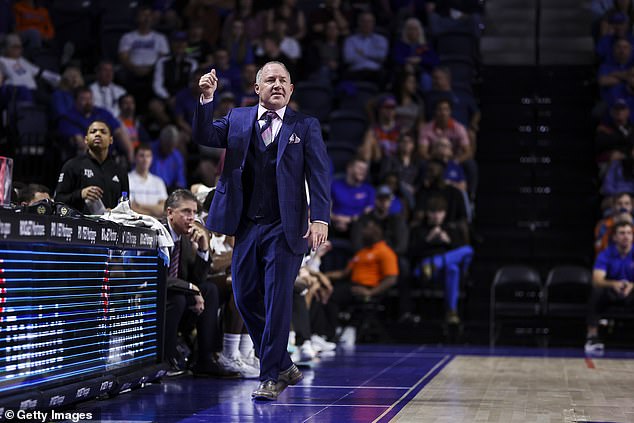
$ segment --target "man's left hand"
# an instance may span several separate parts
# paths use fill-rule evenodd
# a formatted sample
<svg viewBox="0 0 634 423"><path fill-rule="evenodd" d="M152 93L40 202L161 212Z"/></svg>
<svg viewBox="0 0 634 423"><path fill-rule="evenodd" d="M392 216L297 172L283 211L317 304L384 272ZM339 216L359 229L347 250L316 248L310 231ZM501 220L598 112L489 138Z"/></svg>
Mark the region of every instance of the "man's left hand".
<svg viewBox="0 0 634 423"><path fill-rule="evenodd" d="M200 224L195 223L190 226L188 233L189 238L192 243L196 244L197 249L202 252L205 252L209 250L210 239L208 231Z"/></svg>
<svg viewBox="0 0 634 423"><path fill-rule="evenodd" d="M311 246L312 250L316 250L321 245L326 242L328 235L328 225L320 222L311 222L309 226L308 230L304 237L308 239L308 242Z"/></svg>

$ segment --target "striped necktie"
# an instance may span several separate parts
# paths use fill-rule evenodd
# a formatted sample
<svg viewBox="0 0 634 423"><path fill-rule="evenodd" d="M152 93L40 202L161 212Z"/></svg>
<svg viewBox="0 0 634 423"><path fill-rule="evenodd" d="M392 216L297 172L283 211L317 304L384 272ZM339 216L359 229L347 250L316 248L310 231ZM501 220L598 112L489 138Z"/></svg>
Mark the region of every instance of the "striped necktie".
<svg viewBox="0 0 634 423"><path fill-rule="evenodd" d="M175 278L177 278L179 271L179 267L181 248L181 239L175 242L172 250L172 254L169 267L168 276Z"/></svg>
<svg viewBox="0 0 634 423"><path fill-rule="evenodd" d="M278 117L276 112L272 111L267 111L264 115L265 121L264 125L260 128L260 132L265 145L268 146L273 140L273 130L272 123L274 119Z"/></svg>

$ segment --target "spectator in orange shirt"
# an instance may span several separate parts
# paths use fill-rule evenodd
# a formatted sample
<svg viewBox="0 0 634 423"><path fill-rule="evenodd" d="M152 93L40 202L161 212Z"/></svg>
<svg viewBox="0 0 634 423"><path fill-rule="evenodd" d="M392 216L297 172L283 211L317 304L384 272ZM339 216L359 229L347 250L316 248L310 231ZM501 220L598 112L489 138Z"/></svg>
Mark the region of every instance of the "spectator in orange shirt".
<svg viewBox="0 0 634 423"><path fill-rule="evenodd" d="M36 50L42 47L43 42L51 42L55 35L55 30L47 9L37 4L35 0L17 0L13 6L13 10L15 21L15 31L19 33L24 43L27 57Z"/></svg>
<svg viewBox="0 0 634 423"><path fill-rule="evenodd" d="M374 221L369 221L362 230L363 248L356 253L345 269L327 272L326 275L330 280L335 281L333 293L326 307L330 328L333 332L332 334L326 333L329 338L334 337L334 329L338 324L338 314L341 307L349 304L356 300L366 301L379 300L387 290L396 284L399 273L397 254L387 245L384 239L382 229Z"/></svg>

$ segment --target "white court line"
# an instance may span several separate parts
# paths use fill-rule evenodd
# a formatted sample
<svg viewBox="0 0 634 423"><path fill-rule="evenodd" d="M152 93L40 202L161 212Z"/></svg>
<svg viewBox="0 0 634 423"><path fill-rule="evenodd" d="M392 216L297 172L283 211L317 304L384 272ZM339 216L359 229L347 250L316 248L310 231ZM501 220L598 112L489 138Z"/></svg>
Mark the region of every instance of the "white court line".
<svg viewBox="0 0 634 423"><path fill-rule="evenodd" d="M355 385L347 386L339 386L317 385L301 385L291 385L287 388L306 388L310 389L314 388L323 389L373 389L396 390L407 390L411 388L407 386L403 387L399 386L353 386Z"/></svg>
<svg viewBox="0 0 634 423"><path fill-rule="evenodd" d="M285 404L273 403L272 406L287 406L310 407L326 407L324 408L333 407L359 407L380 408L386 408L390 406L386 405L378 405L356 404L305 404L293 403Z"/></svg>
<svg viewBox="0 0 634 423"><path fill-rule="evenodd" d="M402 353L397 352L391 353L386 352L384 353L370 353L358 352L360 353L355 353L354 357L343 355L342 358L370 357L379 357L383 358L400 357L402 356ZM424 357L441 357L447 354L446 353L434 352L411 352L409 358Z"/></svg>
<svg viewBox="0 0 634 423"><path fill-rule="evenodd" d="M376 418L373 422L374 423L378 422L382 417L388 413L401 401L412 391L419 385L432 373L440 366L449 360L452 356L447 355L431 369L413 386L406 392L395 402L386 410L382 414Z"/></svg>
<svg viewBox="0 0 634 423"><path fill-rule="evenodd" d="M386 372L387 372L402 362L410 358L417 353L421 351L424 347L422 346L417 349L413 351L402 357L398 360L371 377L356 387L348 388L352 390L351 391L334 402L326 406L311 416L310 416L301 422L305 423L315 417L320 413L329 407L338 406L336 403L340 401L351 394L353 389L359 389L367 383ZM443 360L445 360L450 356L445 356ZM434 369L437 367L435 365Z"/></svg>

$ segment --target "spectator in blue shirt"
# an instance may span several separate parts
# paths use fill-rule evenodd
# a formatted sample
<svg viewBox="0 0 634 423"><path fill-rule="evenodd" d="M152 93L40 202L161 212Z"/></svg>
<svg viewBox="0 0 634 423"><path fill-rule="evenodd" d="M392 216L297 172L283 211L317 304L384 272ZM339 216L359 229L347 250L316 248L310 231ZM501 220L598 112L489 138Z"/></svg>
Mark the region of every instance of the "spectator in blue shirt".
<svg viewBox="0 0 634 423"><path fill-rule="evenodd" d="M385 60L387 56L389 47L387 39L374 31L375 27L375 19L371 12L364 12L359 15L358 22L358 29L357 33L347 37L344 43L344 48L343 52L344 60L347 66L348 78L354 80L372 81L378 83L382 82L382 71Z"/></svg>
<svg viewBox="0 0 634 423"><path fill-rule="evenodd" d="M78 66L68 66L62 74L60 83L57 89L54 90L51 96L51 111L54 119L57 120L62 114L66 113L73 108L75 99L74 98L74 94L75 90L84 85L84 79Z"/></svg>
<svg viewBox="0 0 634 423"><path fill-rule="evenodd" d="M625 14L621 12L617 12L608 17L607 21L609 26L609 33L602 36L599 39L596 46L596 53L601 63L608 63L614 60L613 53L613 45L616 40L620 38L627 38L632 44L634 41L634 36L632 35L629 23L629 17Z"/></svg>
<svg viewBox="0 0 634 423"><path fill-rule="evenodd" d="M633 66L632 47L631 42L625 38L618 38L613 45L613 53L614 61L602 64L599 68L598 73L598 83L601 90L601 98L605 100L609 94L609 90L613 87L627 80L627 76L629 69Z"/></svg>
<svg viewBox="0 0 634 423"><path fill-rule="evenodd" d="M347 236L351 223L364 213L373 209L375 201L375 189L366 181L368 173L368 163L359 158L355 158L347 164L345 178L334 180L331 187L332 208L331 219L335 234L342 236Z"/></svg>
<svg viewBox="0 0 634 423"><path fill-rule="evenodd" d="M107 124L113 134L117 148L124 153L129 163L132 163L134 158L134 151L127 131L122 127L120 123L111 113L104 109L94 106L92 91L87 87L81 87L75 93L75 99L74 106L60 117L58 130L61 137L79 152L86 151L86 145L84 141L84 136L91 123L95 121L101 121Z"/></svg>
<svg viewBox="0 0 634 423"><path fill-rule="evenodd" d="M621 160L613 160L610 164L602 185L601 192L603 195L610 196L625 192L634 195L634 159L631 155Z"/></svg>
<svg viewBox="0 0 634 423"><path fill-rule="evenodd" d="M604 346L598 336L598 322L601 313L607 306L615 304L623 305L631 309L634 305L634 266L632 265L634 258L632 250L633 236L633 223L626 221L621 221L615 224L613 234L613 243L598 255L595 262L593 272L593 290L590 301L587 331L587 341L585 345L585 351L589 353L603 353Z"/></svg>
<svg viewBox="0 0 634 423"><path fill-rule="evenodd" d="M151 165L150 172L162 178L169 192L171 192L178 188L185 188L187 184L185 173L185 163L182 153L177 149L179 133L177 128L173 125L168 125L160 131L159 141L154 143L152 147L154 158Z"/></svg>

